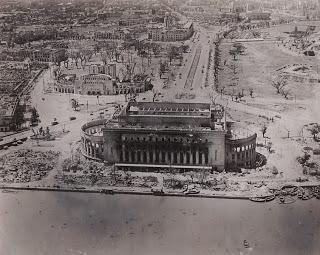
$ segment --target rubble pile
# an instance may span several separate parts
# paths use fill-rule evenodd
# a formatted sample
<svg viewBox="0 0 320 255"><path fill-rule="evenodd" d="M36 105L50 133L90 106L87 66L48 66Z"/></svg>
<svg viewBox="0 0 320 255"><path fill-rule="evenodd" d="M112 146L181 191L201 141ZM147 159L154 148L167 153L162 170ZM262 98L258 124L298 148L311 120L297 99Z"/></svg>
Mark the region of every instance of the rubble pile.
<svg viewBox="0 0 320 255"><path fill-rule="evenodd" d="M28 149L26 150L22 150L8 154L0 158L0 181L6 183L23 183L37 181L41 180L43 178L56 166L60 152L49 151L43 152L30 150Z"/></svg>
<svg viewBox="0 0 320 255"><path fill-rule="evenodd" d="M157 178L152 176L133 176L129 173L118 173L109 171L95 170L91 170L89 171L85 170L80 172L74 173L74 171L67 173L66 172L62 175L59 175L55 177L56 180L59 185L63 185L68 184L66 185L81 186L99 186L101 187L106 186L129 187L141 187L150 188L158 183Z"/></svg>
<svg viewBox="0 0 320 255"><path fill-rule="evenodd" d="M192 185L196 185L200 187L201 189L213 191L223 191L229 188L229 186L228 186L225 178L218 178L212 177L214 178L209 178L206 180L201 180L197 178L190 180L189 179L183 180L172 178L164 179L164 181L163 186L168 189L181 190L185 189L187 186Z"/></svg>
<svg viewBox="0 0 320 255"><path fill-rule="evenodd" d="M82 174L100 174L104 172L105 171L109 171L111 170L111 166L107 166L102 163L86 160L78 160L74 161L70 159L65 159L62 164L62 168L63 172L71 172L73 173L82 172Z"/></svg>

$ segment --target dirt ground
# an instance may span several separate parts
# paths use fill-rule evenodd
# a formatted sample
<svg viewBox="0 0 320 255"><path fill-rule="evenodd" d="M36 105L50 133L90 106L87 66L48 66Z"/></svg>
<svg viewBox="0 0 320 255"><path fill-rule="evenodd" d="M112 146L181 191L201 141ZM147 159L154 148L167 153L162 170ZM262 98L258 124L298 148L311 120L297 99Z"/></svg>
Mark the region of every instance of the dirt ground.
<svg viewBox="0 0 320 255"><path fill-rule="evenodd" d="M243 55L238 55L234 61L228 52L232 48L232 44L223 44L222 49L222 70L220 83L224 86L227 94L234 94L236 95L244 89L244 93L248 95L251 88L252 89L256 97L266 97L277 98L282 96L276 94L276 89L272 85L273 76L276 75L276 70L286 65L299 64L303 64L314 67L316 70L318 63L318 59L314 57L303 56L299 56L292 54L277 46L276 42L247 42L242 44L245 48L245 51ZM303 84L291 81L287 86L290 91L290 97L298 99L305 99L314 96L313 89L320 84L311 84L307 83ZM236 74L234 74L233 64L236 64ZM231 79L237 77L237 82ZM224 66L224 60L226 60L226 64ZM231 86L236 83L237 85Z"/></svg>
<svg viewBox="0 0 320 255"><path fill-rule="evenodd" d="M281 174L276 178L287 180L293 180L298 177L303 177L303 170L301 165L297 161L297 157L303 155L305 151L303 148L307 146L315 149L319 149L319 143L314 141L310 132L305 126L307 123L320 123L320 116L316 109L319 109L320 84L316 83L312 84L308 83L289 81L287 88L291 91L288 99L277 93L275 88L271 86L272 77L276 74L277 69L286 65L303 64L310 66L317 71L318 59L315 57L311 57L295 54L282 47L278 47L277 42L271 40L262 42L246 42L242 43L245 48L244 54L237 56L235 61L229 53L232 43L224 43L221 48L222 52L222 56L219 87L225 87L225 95L217 97L217 102L228 106L228 116L231 121L244 125L249 129L258 134L257 142L258 144L257 151L267 157L267 165L263 168L271 175L267 178L273 178L270 169L276 167ZM239 102L235 102L231 95L236 95L240 92L244 92L244 96ZM266 138L262 136L261 127L267 126ZM288 26L279 30L282 34L290 28ZM271 144L271 152L267 151L266 144ZM253 90L253 98L248 94L251 89ZM276 27L270 29L276 31ZM313 158L317 162L320 160ZM261 177L261 173L257 175ZM234 69L232 65L236 66ZM314 178L309 177L310 180Z"/></svg>

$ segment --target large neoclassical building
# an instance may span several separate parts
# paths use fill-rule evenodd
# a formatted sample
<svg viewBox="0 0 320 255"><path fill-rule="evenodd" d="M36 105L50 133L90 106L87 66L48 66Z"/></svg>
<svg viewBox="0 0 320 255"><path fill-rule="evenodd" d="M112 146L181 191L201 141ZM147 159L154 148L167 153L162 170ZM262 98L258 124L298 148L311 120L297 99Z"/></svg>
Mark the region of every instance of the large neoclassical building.
<svg viewBox="0 0 320 255"><path fill-rule="evenodd" d="M202 103L176 103L154 102L129 102L115 117L109 120L100 120L89 122L82 127L82 152L88 158L105 161L114 164L117 168L144 171L157 171L161 169L170 169L175 168L181 171L194 170L232 170L242 168L254 168L256 160L256 134L236 138L232 134L231 130L227 130L223 107L219 105L213 105Z"/></svg>

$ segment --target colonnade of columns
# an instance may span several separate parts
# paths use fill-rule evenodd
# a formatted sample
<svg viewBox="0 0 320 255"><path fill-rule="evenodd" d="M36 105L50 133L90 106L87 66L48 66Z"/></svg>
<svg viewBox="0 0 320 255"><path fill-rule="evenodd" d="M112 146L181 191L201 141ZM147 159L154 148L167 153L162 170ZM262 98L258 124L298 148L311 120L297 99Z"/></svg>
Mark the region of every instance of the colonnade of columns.
<svg viewBox="0 0 320 255"><path fill-rule="evenodd" d="M102 159L103 145L104 144L94 143L87 140L86 139L83 143L83 149L85 153L85 155L89 156L89 157Z"/></svg>
<svg viewBox="0 0 320 255"><path fill-rule="evenodd" d="M92 135L97 133L100 132L101 132L101 127L99 126L94 126L96 127L89 128L85 131L88 135Z"/></svg>
<svg viewBox="0 0 320 255"><path fill-rule="evenodd" d="M123 144L121 148L120 158L122 162L126 163L130 163L159 164L166 164L189 165L204 165L208 164L208 154L207 150L195 149L176 151L160 149L155 148L145 149L141 149L139 150L128 148Z"/></svg>
<svg viewBox="0 0 320 255"><path fill-rule="evenodd" d="M229 156L229 164L236 164L242 166L251 166L255 164L256 158L256 153L255 146L253 145L248 145L250 146L245 146L233 148L233 150L231 154L231 156Z"/></svg>

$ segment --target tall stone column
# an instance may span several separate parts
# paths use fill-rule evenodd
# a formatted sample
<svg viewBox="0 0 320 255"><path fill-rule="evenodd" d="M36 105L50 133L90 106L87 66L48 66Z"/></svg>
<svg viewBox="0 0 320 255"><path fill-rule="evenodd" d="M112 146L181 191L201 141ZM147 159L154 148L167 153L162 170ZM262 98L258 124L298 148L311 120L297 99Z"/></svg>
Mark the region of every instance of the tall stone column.
<svg viewBox="0 0 320 255"><path fill-rule="evenodd" d="M126 145L122 144L122 160L121 158L122 162L125 162L125 146Z"/></svg>
<svg viewBox="0 0 320 255"><path fill-rule="evenodd" d="M91 145L89 141L88 146L88 156L91 156Z"/></svg>
<svg viewBox="0 0 320 255"><path fill-rule="evenodd" d="M161 165L162 161L162 152L163 151L159 150L159 162Z"/></svg>
<svg viewBox="0 0 320 255"><path fill-rule="evenodd" d="M144 158L145 154L144 156L144 151L141 151L140 155L141 159L141 163L144 163Z"/></svg>
<svg viewBox="0 0 320 255"><path fill-rule="evenodd" d="M129 163L132 163L132 152L130 149L128 152L129 156L128 154L129 158Z"/></svg>
<svg viewBox="0 0 320 255"><path fill-rule="evenodd" d="M193 154L191 150L190 151L190 165L193 165L194 163Z"/></svg>
<svg viewBox="0 0 320 255"><path fill-rule="evenodd" d="M147 159L146 160L149 165L150 161L150 152L148 148L146 151L146 157Z"/></svg>
<svg viewBox="0 0 320 255"><path fill-rule="evenodd" d="M170 163L173 164L174 162L174 152L173 151L171 152Z"/></svg>
<svg viewBox="0 0 320 255"><path fill-rule="evenodd" d="M152 154L153 155L152 158L153 163L156 163L156 152L154 148L153 147Z"/></svg>
<svg viewBox="0 0 320 255"><path fill-rule="evenodd" d="M88 156L91 156L91 145L92 144L88 143Z"/></svg>
<svg viewBox="0 0 320 255"><path fill-rule="evenodd" d="M134 162L137 163L138 163L138 154L136 150L134 152Z"/></svg>
<svg viewBox="0 0 320 255"><path fill-rule="evenodd" d="M169 164L170 163L168 157L168 153L169 152L165 151L165 164Z"/></svg>
<svg viewBox="0 0 320 255"><path fill-rule="evenodd" d="M202 157L202 164L205 165L206 164L205 159L205 151L204 151L201 153Z"/></svg>
<svg viewBox="0 0 320 255"><path fill-rule="evenodd" d="M187 163L187 155L185 151L183 153L183 164L186 165Z"/></svg>
<svg viewBox="0 0 320 255"><path fill-rule="evenodd" d="M199 165L199 152L197 148L195 155L196 159L195 160L196 165Z"/></svg>
<svg viewBox="0 0 320 255"><path fill-rule="evenodd" d="M86 155L88 154L87 147L87 142L85 139L83 146L84 151Z"/></svg>
<svg viewBox="0 0 320 255"><path fill-rule="evenodd" d="M181 158L180 160L181 153L179 150L177 153L177 164L181 164L181 160L180 162Z"/></svg>

